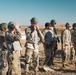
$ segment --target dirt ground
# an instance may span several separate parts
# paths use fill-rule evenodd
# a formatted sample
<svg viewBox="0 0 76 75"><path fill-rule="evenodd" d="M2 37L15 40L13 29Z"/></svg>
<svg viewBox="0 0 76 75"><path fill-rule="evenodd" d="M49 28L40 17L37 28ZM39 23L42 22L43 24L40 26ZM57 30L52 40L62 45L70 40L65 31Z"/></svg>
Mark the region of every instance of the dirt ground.
<svg viewBox="0 0 76 75"><path fill-rule="evenodd" d="M58 45L58 49L56 53L56 57L54 59L54 66L50 66L50 68L54 69L56 71L54 73L50 72L46 72L42 69L45 57L43 46L44 45L40 44L39 49L40 62L39 71L37 72L35 72L32 68L29 73L25 73L24 69L25 67L25 49L24 45L25 41L22 42L23 46L23 50L21 52L21 65L22 71L22 75L76 75L76 71L75 66L74 64L70 64L66 65L63 69L62 67L62 63L61 54L60 46L61 47L59 43Z"/></svg>
<svg viewBox="0 0 76 75"><path fill-rule="evenodd" d="M25 74L24 67L25 69L25 46L24 48L25 41L23 40L24 41L20 41L22 42L23 50L21 52L21 65L22 71L22 75L76 75L76 71L75 66L74 64L69 64L64 66L66 67L62 68L62 64L61 53L62 53L61 49L61 45L59 43L58 45L58 49L56 53L56 57L54 59L54 66L50 66L50 68L54 69L56 71L52 73L53 72L46 72L42 69L45 57L43 45L41 44L40 43L39 50L39 55L40 59L39 59L40 61L39 65L40 63L39 67L39 71L37 72L36 72L32 69L31 68L30 72ZM64 25L57 25L57 30L59 38L61 33L61 32L64 28ZM24 28L27 28L22 26L22 30L26 29ZM40 27L41 31L44 27L42 27L44 26Z"/></svg>

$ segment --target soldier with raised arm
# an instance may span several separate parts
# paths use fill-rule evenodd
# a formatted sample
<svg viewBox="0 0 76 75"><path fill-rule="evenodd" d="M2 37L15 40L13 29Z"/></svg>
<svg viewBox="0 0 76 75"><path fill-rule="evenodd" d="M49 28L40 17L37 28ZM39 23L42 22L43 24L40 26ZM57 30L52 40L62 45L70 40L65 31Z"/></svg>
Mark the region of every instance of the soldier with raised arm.
<svg viewBox="0 0 76 75"><path fill-rule="evenodd" d="M38 46L40 41L43 42L44 40L44 38L40 30L39 29L38 25L37 27L38 19L34 17L30 20L31 22L31 26L29 26L29 27L25 29L26 37L26 46L25 44L26 48L26 55L25 53L26 57L26 60L25 65L26 63L25 67L25 71L28 72L29 72L29 69L31 60L32 58L32 63L34 67L34 70L37 71L38 71L39 63L39 53Z"/></svg>
<svg viewBox="0 0 76 75"><path fill-rule="evenodd" d="M20 44L21 46L20 41L21 35L19 31L17 30L16 25L18 25L18 23L14 22L9 22L8 25L8 29L9 29L7 33L6 31L5 38L5 39L8 51L7 57L8 59L8 75L21 75L21 71L20 62L20 52L21 48L19 51L18 46L20 49Z"/></svg>

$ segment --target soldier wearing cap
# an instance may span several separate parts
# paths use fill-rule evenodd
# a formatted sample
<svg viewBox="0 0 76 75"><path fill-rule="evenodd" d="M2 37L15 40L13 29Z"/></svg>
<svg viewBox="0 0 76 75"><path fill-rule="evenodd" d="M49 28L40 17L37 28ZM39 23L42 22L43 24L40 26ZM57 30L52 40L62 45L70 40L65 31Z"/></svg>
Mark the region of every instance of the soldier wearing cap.
<svg viewBox="0 0 76 75"><path fill-rule="evenodd" d="M8 70L8 66L7 57L7 49L4 38L5 36L5 32L6 32L8 27L6 23L1 23L0 26L0 75L6 75Z"/></svg>
<svg viewBox="0 0 76 75"><path fill-rule="evenodd" d="M50 24L48 21L46 24L45 22L45 27L42 32L44 36L44 45L45 57L46 55L44 63L44 67L43 67L45 71L55 71L50 68L50 67L53 62L54 54L54 36L55 38L53 30L51 29ZM48 68L49 68L49 69L48 70Z"/></svg>
<svg viewBox="0 0 76 75"><path fill-rule="evenodd" d="M38 46L40 41L43 42L44 40L44 38L42 34L37 25L38 21L38 19L34 17L30 20L31 22L31 26L29 26L29 27L25 29L26 39L26 45L25 43L26 49L26 55L25 53L26 57L26 62L24 63L26 63L25 67L25 71L28 72L29 72L30 62L31 64L31 58L32 60L32 61L34 68L35 71L38 71L39 63L39 53Z"/></svg>
<svg viewBox="0 0 76 75"><path fill-rule="evenodd" d="M14 50L18 48L15 48L15 47L14 43L17 42L19 42L19 46L20 44L20 40L21 34L20 33L15 26L19 24L15 22L9 22L8 25L8 29L10 29L6 32L5 37L5 39L8 51L7 55L8 61L8 75L21 75L21 71L20 62L20 50Z"/></svg>
<svg viewBox="0 0 76 75"><path fill-rule="evenodd" d="M64 29L61 33L61 44L63 52L62 55L62 63L63 65L62 66L64 67L66 61L66 64L70 62L70 54L71 42L71 33L69 27L70 29L70 24L68 23L65 24L66 29Z"/></svg>

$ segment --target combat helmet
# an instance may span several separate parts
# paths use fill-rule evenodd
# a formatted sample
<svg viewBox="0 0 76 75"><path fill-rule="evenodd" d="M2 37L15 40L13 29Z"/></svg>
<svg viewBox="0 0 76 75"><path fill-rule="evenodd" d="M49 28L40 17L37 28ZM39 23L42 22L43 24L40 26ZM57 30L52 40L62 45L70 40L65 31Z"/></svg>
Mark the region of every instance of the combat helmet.
<svg viewBox="0 0 76 75"><path fill-rule="evenodd" d="M65 27L70 27L70 25L71 24L67 23L66 22Z"/></svg>
<svg viewBox="0 0 76 75"><path fill-rule="evenodd" d="M9 28L8 27L7 23L1 23L0 26L0 30L5 29Z"/></svg>
<svg viewBox="0 0 76 75"><path fill-rule="evenodd" d="M8 28L14 26L16 28L20 27L18 26L20 25L16 22L10 21L8 24Z"/></svg>
<svg viewBox="0 0 76 75"><path fill-rule="evenodd" d="M30 19L31 23L33 23L37 24L38 23L38 19L35 17L34 16L31 20Z"/></svg>
<svg viewBox="0 0 76 75"><path fill-rule="evenodd" d="M73 27L76 27L76 23L73 23Z"/></svg>
<svg viewBox="0 0 76 75"><path fill-rule="evenodd" d="M52 19L54 20L51 20L50 24L52 25L56 24L56 20Z"/></svg>

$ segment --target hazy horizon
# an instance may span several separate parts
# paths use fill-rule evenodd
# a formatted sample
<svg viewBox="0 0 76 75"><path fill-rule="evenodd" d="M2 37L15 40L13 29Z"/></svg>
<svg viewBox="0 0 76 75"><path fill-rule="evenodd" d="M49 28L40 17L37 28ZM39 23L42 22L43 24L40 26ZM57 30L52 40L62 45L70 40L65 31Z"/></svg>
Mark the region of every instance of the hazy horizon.
<svg viewBox="0 0 76 75"><path fill-rule="evenodd" d="M0 23L4 22L9 23L10 21L14 21L19 23L21 25L30 25L30 20L33 16L34 17L38 18L38 25L45 25L46 22L50 22L53 18L54 19L56 20L58 25L65 24L66 22L70 22L68 23L72 24L76 22L76 7L75 9L76 5L76 0L0 0Z"/></svg>

